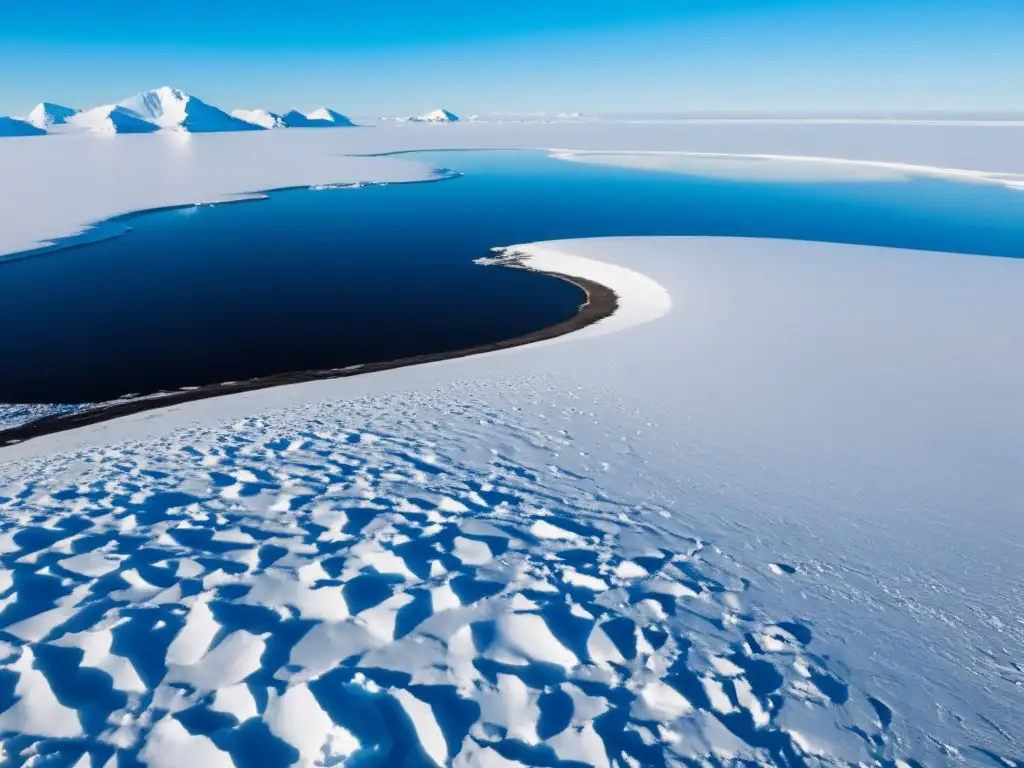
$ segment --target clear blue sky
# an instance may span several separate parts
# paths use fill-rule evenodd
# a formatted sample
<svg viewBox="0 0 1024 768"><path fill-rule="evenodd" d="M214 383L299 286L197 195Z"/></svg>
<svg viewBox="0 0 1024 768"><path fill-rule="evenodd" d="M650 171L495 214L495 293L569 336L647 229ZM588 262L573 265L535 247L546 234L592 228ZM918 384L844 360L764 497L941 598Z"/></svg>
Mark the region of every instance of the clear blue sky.
<svg viewBox="0 0 1024 768"><path fill-rule="evenodd" d="M3 0L0 16L0 114L24 114L41 99L83 107L113 102L164 83L184 89L222 107L308 108L325 104L354 115L414 113L441 106L460 112L581 110L585 112L739 110L758 112L1024 111L1024 0L544 0L359 0L45 0Z"/></svg>

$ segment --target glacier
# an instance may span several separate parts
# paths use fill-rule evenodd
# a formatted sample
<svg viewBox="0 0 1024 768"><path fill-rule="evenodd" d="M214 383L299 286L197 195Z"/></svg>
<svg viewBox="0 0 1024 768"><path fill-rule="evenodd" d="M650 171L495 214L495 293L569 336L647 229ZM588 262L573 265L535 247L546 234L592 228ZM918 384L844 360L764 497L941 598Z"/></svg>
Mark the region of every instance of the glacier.
<svg viewBox="0 0 1024 768"><path fill-rule="evenodd" d="M422 765L591 764L1019 765L1024 741L1019 500L1024 498L1024 364L1020 362L1023 265L1016 260L819 243L743 239L650 237L496 245L495 260L604 282L621 298L617 315L569 336L493 354L182 405L0 449L0 579L8 696L0 713L7 755L53 754L102 766L118 751L150 765L245 764L247 744L273 744L278 764L330 765L350 758ZM7 179L0 253L72 231L115 211L270 188L278 182L415 177L429 170L397 157L353 156L438 145L805 155L810 141L823 157L1007 175L1024 173L1013 128L908 126L620 126L549 124L332 132L113 137L108 143L77 135L0 147ZM67 190L58 207L31 178L47 162L114 183Z"/></svg>

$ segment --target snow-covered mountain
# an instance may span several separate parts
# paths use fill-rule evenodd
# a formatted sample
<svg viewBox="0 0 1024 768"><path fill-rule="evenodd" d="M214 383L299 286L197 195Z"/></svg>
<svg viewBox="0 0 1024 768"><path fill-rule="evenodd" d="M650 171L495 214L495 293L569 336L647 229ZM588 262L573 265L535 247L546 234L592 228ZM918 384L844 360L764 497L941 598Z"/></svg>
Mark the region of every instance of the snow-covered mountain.
<svg viewBox="0 0 1024 768"><path fill-rule="evenodd" d="M329 127L350 127L354 125L347 117L333 110L325 108L320 108L308 113L303 113L294 109L287 112L282 116L285 126L290 128Z"/></svg>
<svg viewBox="0 0 1024 768"><path fill-rule="evenodd" d="M297 110L293 109L285 113L282 117L286 127L293 128L314 127L313 122L303 113Z"/></svg>
<svg viewBox="0 0 1024 768"><path fill-rule="evenodd" d="M310 127L350 127L354 125L348 117L328 108L320 108L308 113L303 113L294 109L282 114L260 109L250 110L241 109L232 111L231 116L267 129Z"/></svg>
<svg viewBox="0 0 1024 768"><path fill-rule="evenodd" d="M276 129L289 127L282 115L262 109L235 109L230 113L232 117L242 120L265 129Z"/></svg>
<svg viewBox="0 0 1024 768"><path fill-rule="evenodd" d="M36 127L44 130L52 126L65 124L69 118L77 114L80 111L72 108L47 102L42 102L35 107L29 114L27 121Z"/></svg>
<svg viewBox="0 0 1024 768"><path fill-rule="evenodd" d="M319 124L326 123L336 127L351 127L355 125L348 117L334 110L325 107L321 107L306 114L306 116L309 120Z"/></svg>
<svg viewBox="0 0 1024 768"><path fill-rule="evenodd" d="M248 130L259 130L260 126L232 116L226 112L180 90L165 86L152 90L143 92L123 101L118 105L162 129L181 130L191 132L218 132Z"/></svg>
<svg viewBox="0 0 1024 768"><path fill-rule="evenodd" d="M150 133L159 130L159 126L142 118L134 112L120 105L105 105L81 112L66 119L67 124L84 131L106 133Z"/></svg>
<svg viewBox="0 0 1024 768"><path fill-rule="evenodd" d="M122 101L81 111L49 102L39 103L26 119L0 117L0 136L42 135L59 126L56 132L77 131L112 133L150 133L158 131L205 132L223 132L306 127L347 127L355 125L348 117L324 106L307 113L294 110L281 114L262 109L239 109L229 113L181 90L164 86L143 92ZM432 122L446 122L458 119L440 110L423 118Z"/></svg>
<svg viewBox="0 0 1024 768"><path fill-rule="evenodd" d="M43 135L47 132L41 129L27 121L10 117L0 117L0 137L25 136L32 136Z"/></svg>
<svg viewBox="0 0 1024 768"><path fill-rule="evenodd" d="M408 121L413 122L444 123L452 123L459 122L460 118L450 111L443 109L438 109L424 115L411 117L407 118Z"/></svg>

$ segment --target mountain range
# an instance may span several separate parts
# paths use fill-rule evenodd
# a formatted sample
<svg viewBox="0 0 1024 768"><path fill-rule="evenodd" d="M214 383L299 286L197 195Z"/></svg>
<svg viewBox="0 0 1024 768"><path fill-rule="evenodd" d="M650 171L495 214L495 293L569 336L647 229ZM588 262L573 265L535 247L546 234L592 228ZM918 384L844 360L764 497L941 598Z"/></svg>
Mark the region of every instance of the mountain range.
<svg viewBox="0 0 1024 768"><path fill-rule="evenodd" d="M453 113L444 109L438 109L424 115L404 118L404 121L411 122L436 123L453 123L461 121L459 117Z"/></svg>
<svg viewBox="0 0 1024 768"><path fill-rule="evenodd" d="M262 109L237 109L229 113L181 90L165 86L137 94L120 102L101 106L82 111L58 104L43 102L36 106L26 118L0 117L0 136L36 136L51 133L86 132L115 133L150 133L160 131L198 133L248 131L293 128L330 128L351 127L355 125L348 117L334 110L322 107L307 113L293 110L280 114ZM460 118L446 110L440 109L421 116L398 119L411 122L456 123Z"/></svg>

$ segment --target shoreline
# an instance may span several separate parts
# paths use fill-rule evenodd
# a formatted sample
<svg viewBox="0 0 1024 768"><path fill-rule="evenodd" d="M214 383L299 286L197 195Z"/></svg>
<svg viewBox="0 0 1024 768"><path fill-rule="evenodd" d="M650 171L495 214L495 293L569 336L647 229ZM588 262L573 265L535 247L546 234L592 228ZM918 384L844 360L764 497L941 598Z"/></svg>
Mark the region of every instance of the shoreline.
<svg viewBox="0 0 1024 768"><path fill-rule="evenodd" d="M569 162L604 164L620 167L644 169L644 165L625 162L604 162L588 160L588 156L654 158L652 157L675 158L681 160L766 161L811 166L845 165L865 169L902 173L913 176L937 177L957 182L994 184L1013 190L1024 190L1024 174L1017 173L993 172L907 163L809 155L752 153L710 152L668 150L627 150L623 151L563 149L551 148L548 155L553 159ZM659 170L678 172L671 168Z"/></svg>
<svg viewBox="0 0 1024 768"><path fill-rule="evenodd" d="M430 177L425 178L393 181L362 181L330 183L311 185L304 184L265 189L260 191L231 194L222 199L165 205L123 212L89 224L80 232L64 237L54 238L39 247L0 255L0 265L53 254L91 245L127 235L133 230L127 223L146 215L205 207L215 207L262 202L276 194L306 190L313 191L322 191L379 186L432 183L460 178L463 174L449 169L432 168ZM102 227L118 224L125 225L120 231L91 238L90 235Z"/></svg>
<svg viewBox="0 0 1024 768"><path fill-rule="evenodd" d="M454 359L518 347L563 336L587 327L613 315L619 309L619 297L614 290L595 281L562 273L543 270L533 270L577 286L584 292L585 297L576 314L567 320L509 339L449 351L423 354L387 361L353 365L339 368L309 370L263 376L242 381L213 384L171 392L164 395L143 395L135 399L67 414L46 417L0 431L0 450L35 438L89 426L134 414L184 403L311 381L345 378L358 375ZM533 269L528 266L508 264L508 268Z"/></svg>

